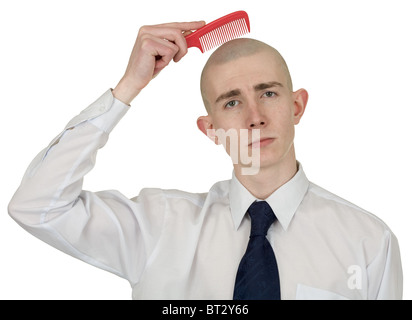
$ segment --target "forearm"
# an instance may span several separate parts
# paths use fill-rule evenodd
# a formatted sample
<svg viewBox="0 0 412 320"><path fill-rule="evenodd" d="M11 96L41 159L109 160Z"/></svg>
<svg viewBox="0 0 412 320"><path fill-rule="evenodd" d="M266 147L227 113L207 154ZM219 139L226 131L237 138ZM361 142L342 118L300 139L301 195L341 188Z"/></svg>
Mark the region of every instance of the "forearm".
<svg viewBox="0 0 412 320"><path fill-rule="evenodd" d="M103 147L107 140L109 133L128 109L117 106L117 110L112 109L114 100L109 90L92 105L70 121L66 128L32 161L23 178L20 186L11 200L9 207L10 215L22 224L35 224L44 222L58 214L62 213L76 201L82 189L83 177L93 168L95 156L99 148Z"/></svg>
<svg viewBox="0 0 412 320"><path fill-rule="evenodd" d="M97 152L107 141L110 132L127 111L129 107L114 99L110 90L93 104L71 120L64 131L45 149L33 160L9 205L9 213L24 229L45 242L62 251L97 267L116 274L128 280L132 283L136 282L146 259L143 243L139 229L135 203L116 190L93 192L82 190L83 178L94 166Z"/></svg>

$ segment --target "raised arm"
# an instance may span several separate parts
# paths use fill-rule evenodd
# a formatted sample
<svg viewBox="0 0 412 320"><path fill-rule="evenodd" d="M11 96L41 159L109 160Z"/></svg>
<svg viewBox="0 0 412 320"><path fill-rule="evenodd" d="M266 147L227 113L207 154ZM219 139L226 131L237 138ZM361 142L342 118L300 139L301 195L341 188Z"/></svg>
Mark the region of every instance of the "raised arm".
<svg viewBox="0 0 412 320"><path fill-rule="evenodd" d="M128 105L146 85L172 60L179 61L187 52L184 36L192 30L203 26L201 21L191 23L175 23L141 27L124 76L113 91L108 90L95 102L71 120L65 128L31 163L9 205L9 214L26 230L56 248L86 262L128 279L131 283L135 283L143 269L151 247L150 241L155 238L154 232L148 241L140 230L141 223L145 221L145 206L130 200L117 191L105 191L96 193L83 190L83 177L94 167L97 150L104 146L111 131L129 109ZM153 200L161 203L161 198Z"/></svg>

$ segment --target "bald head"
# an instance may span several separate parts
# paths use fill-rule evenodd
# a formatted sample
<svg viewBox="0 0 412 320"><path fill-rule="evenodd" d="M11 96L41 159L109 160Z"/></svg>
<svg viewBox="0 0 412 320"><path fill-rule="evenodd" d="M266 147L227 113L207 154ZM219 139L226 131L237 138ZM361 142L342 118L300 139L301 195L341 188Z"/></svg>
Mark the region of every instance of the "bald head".
<svg viewBox="0 0 412 320"><path fill-rule="evenodd" d="M258 53L265 52L269 53L271 57L275 60L286 79L286 85L292 92L292 81L286 62L277 50L265 43L254 39L246 38L239 38L225 43L213 52L206 63L202 71L200 84L202 97L205 107L210 114L210 104L208 100L206 87L208 83L214 77L209 72L213 66L220 65L227 63L240 58L251 56Z"/></svg>

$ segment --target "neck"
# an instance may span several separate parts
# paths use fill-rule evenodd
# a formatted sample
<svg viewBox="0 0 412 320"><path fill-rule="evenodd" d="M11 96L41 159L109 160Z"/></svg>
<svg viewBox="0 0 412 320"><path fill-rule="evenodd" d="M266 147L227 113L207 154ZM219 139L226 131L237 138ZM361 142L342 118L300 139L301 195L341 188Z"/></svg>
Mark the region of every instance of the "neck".
<svg viewBox="0 0 412 320"><path fill-rule="evenodd" d="M294 151L292 151L289 156L272 165L264 167L261 167L258 173L254 175L241 175L241 169L238 165L234 167L235 174L240 183L254 196L259 199L265 199L287 182L296 174L298 168Z"/></svg>

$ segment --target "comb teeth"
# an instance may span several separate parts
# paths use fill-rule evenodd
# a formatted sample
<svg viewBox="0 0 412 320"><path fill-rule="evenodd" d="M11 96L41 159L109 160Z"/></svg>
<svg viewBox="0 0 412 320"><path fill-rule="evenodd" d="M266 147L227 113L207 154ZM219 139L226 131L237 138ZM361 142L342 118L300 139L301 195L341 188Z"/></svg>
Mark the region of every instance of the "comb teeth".
<svg viewBox="0 0 412 320"><path fill-rule="evenodd" d="M209 50L226 42L239 37L249 32L249 31L245 17L241 19L235 20L221 26L205 34L199 38L201 46L203 51Z"/></svg>

